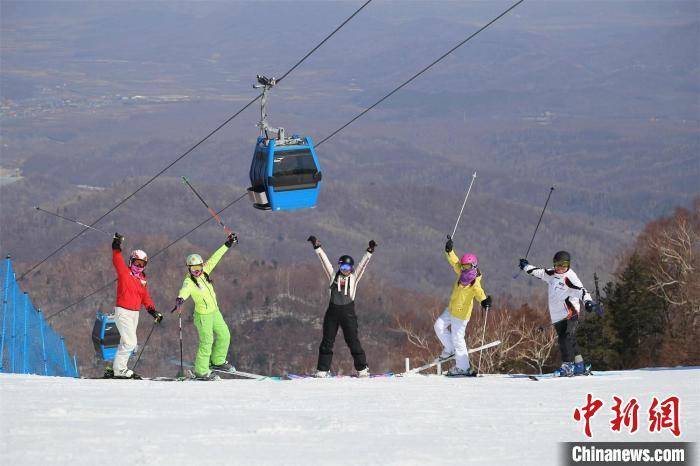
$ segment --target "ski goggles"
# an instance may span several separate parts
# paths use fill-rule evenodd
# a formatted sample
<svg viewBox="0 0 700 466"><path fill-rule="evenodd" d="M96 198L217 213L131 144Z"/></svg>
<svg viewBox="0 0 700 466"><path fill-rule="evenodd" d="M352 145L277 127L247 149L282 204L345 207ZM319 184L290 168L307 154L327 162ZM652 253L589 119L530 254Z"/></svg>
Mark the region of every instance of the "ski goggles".
<svg viewBox="0 0 700 466"><path fill-rule="evenodd" d="M203 269L203 265L199 264L201 265L194 265L188 266L190 270L191 271L193 272L200 271L200 273Z"/></svg>
<svg viewBox="0 0 700 466"><path fill-rule="evenodd" d="M556 267L569 268L570 266L570 261L563 260L565 261L558 261L553 263L554 267Z"/></svg>
<svg viewBox="0 0 700 466"><path fill-rule="evenodd" d="M462 264L460 265L462 270L470 270L475 267L474 266L474 265L470 263L466 263L468 264Z"/></svg>
<svg viewBox="0 0 700 466"><path fill-rule="evenodd" d="M353 268L353 266L348 264L342 264L339 266L339 270L342 272L351 272Z"/></svg>
<svg viewBox="0 0 700 466"><path fill-rule="evenodd" d="M140 259L132 259L131 264L135 266L143 269L146 265L146 262Z"/></svg>

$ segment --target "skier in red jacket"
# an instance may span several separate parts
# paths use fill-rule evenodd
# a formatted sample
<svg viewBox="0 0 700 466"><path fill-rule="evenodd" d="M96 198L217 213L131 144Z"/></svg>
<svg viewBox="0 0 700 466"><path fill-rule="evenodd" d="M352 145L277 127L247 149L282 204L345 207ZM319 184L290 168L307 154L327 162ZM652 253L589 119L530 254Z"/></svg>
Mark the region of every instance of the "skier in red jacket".
<svg viewBox="0 0 700 466"><path fill-rule="evenodd" d="M147 288L147 280L144 271L148 261L147 254L141 250L135 250L131 253L128 267L124 261L121 254L122 235L115 233L112 245L112 261L117 274L117 295L114 315L115 323L120 334L120 342L113 363L113 371L108 367L105 372L105 377L141 379L138 375L127 367L128 359L136 347L137 343L136 331L139 318L139 312L143 306L158 324L162 321L163 315L156 310Z"/></svg>

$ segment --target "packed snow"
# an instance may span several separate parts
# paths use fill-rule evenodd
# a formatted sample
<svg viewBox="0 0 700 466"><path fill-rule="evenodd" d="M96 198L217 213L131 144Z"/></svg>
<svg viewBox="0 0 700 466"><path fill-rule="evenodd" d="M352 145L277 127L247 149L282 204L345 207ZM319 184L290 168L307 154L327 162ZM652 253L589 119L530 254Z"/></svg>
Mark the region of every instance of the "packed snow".
<svg viewBox="0 0 700 466"><path fill-rule="evenodd" d="M698 441L700 422L700 368L607 372L583 378L531 380L500 375L455 379L439 376L418 376L363 379L227 380L216 382L175 382L77 379L5 374L0 375L0 463L10 465L40 464L259 465L300 465L557 464L559 441L586 441L582 423L573 420L574 409L584 406L588 392L605 403L592 420L592 441ZM653 396L663 399L676 394L681 400L680 418L681 436L677 439L670 431L648 433L648 410ZM614 394L627 401L634 396L639 402L639 431L635 434L611 432L610 425Z"/></svg>

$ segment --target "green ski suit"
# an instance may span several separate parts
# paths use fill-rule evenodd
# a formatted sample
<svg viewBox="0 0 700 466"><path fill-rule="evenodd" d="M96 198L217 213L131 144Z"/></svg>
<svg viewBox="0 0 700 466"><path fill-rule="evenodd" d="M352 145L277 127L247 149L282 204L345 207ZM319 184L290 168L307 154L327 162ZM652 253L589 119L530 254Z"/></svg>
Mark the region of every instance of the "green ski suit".
<svg viewBox="0 0 700 466"><path fill-rule="evenodd" d="M210 371L209 366L225 363L230 341L230 332L219 309L214 288L208 277L230 247L223 245L204 263L203 272L198 278L188 273L178 294L179 298L185 299L192 297L194 304L194 323L199 335L199 344L194 364L195 374L199 376L207 375Z"/></svg>

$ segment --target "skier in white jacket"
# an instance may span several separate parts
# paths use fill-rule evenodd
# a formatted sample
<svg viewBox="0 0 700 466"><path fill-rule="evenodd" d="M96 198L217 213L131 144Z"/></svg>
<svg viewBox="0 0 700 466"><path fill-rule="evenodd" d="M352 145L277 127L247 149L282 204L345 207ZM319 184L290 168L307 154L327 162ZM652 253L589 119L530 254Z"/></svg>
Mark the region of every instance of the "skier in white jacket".
<svg viewBox="0 0 700 466"><path fill-rule="evenodd" d="M584 302L585 309L589 312L596 310L597 306L593 301L591 295L583 286L577 275L570 267L571 258L569 253L565 251L559 251L553 256L553 269L546 269L530 265L526 259L520 259L519 267L528 274L545 281L548 285L548 296L550 317L558 336L558 343L563 363L560 370L560 375L565 376L582 375L585 371L585 366L576 341L576 332L580 310L580 301Z"/></svg>
<svg viewBox="0 0 700 466"><path fill-rule="evenodd" d="M322 264L323 269L329 282L329 292L330 298L323 322L323 337L320 345L316 377L327 377L330 371L333 354L333 348L338 329L342 328L344 339L349 348L354 361L354 365L359 377L366 377L370 375L366 360L366 356L358 337L358 323L354 307L354 303L357 285L365 271L376 246L376 242L371 239L365 254L355 269L353 257L344 255L339 258L337 272L335 270L323 249L320 242L315 236L311 236L306 240L311 243Z"/></svg>

